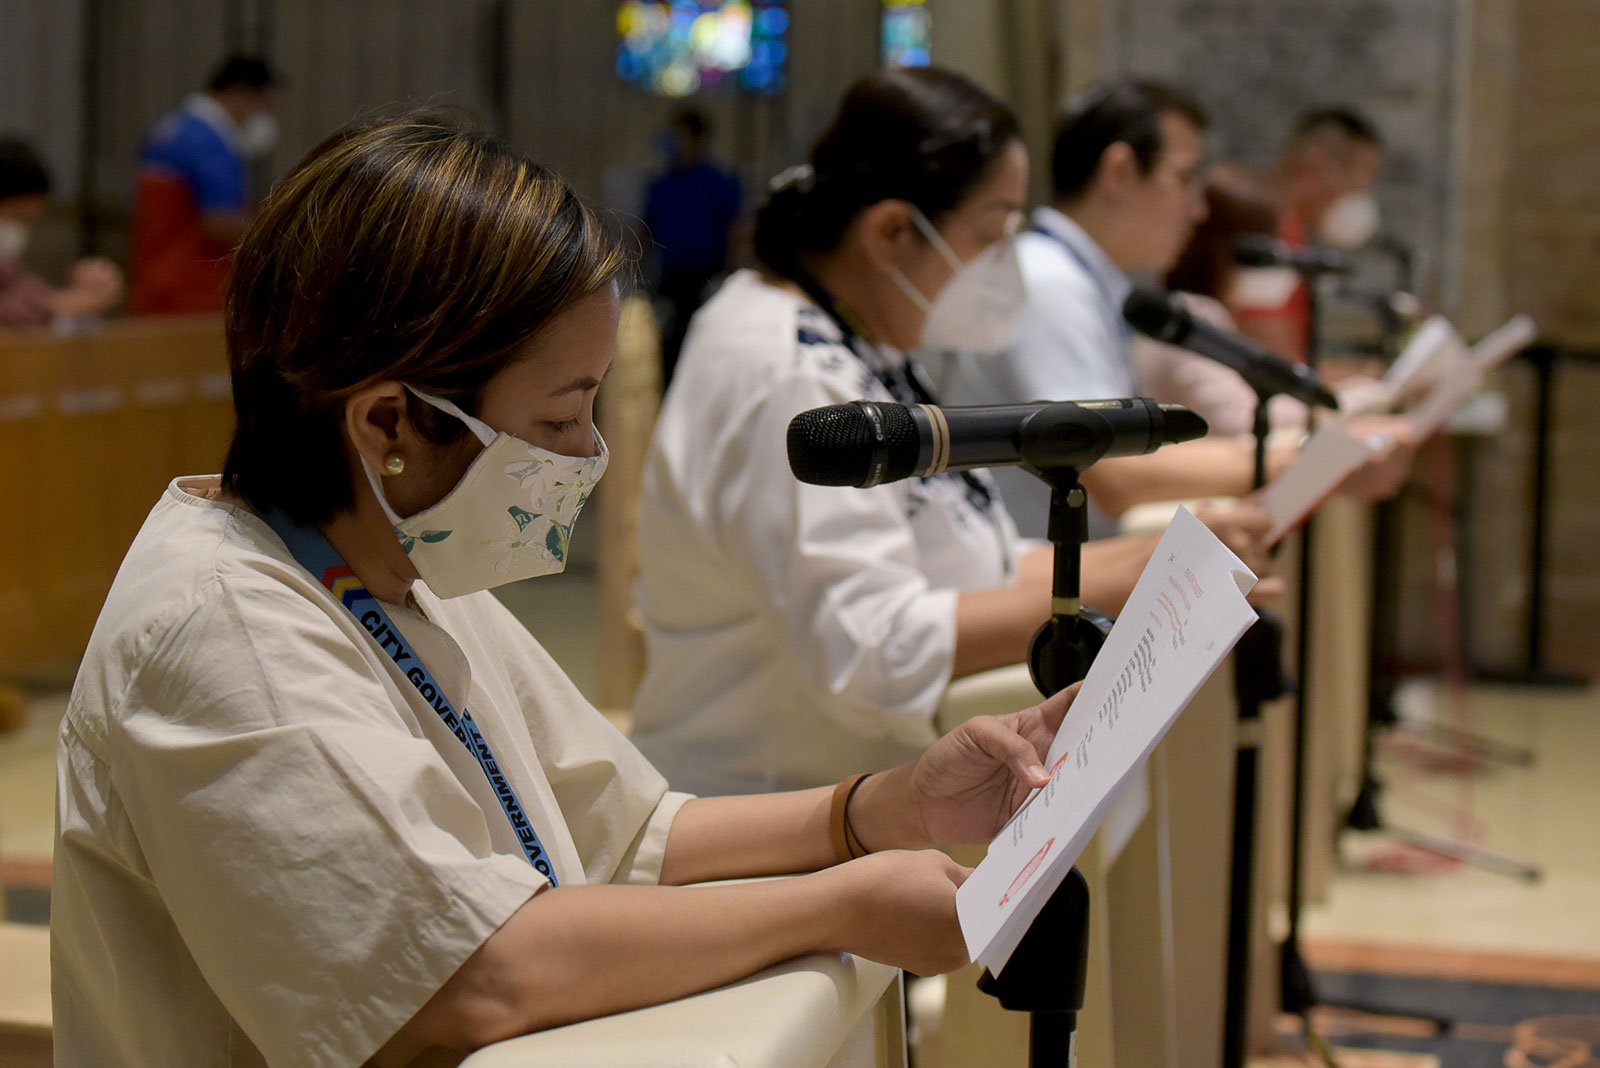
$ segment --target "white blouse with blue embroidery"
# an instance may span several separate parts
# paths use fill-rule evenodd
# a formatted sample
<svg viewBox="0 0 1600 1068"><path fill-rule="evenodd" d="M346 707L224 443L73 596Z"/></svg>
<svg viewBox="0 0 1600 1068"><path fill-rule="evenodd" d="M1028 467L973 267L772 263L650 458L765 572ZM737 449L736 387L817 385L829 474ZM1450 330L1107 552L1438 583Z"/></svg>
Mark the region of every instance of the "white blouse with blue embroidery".
<svg viewBox="0 0 1600 1068"><path fill-rule="evenodd" d="M932 718L952 673L957 592L1005 585L1015 573L1017 534L988 476L947 474L864 489L802 485L786 461L786 431L792 416L809 408L859 399L914 402L905 355L845 336L831 318L805 298L745 270L730 277L692 322L646 461L639 535L639 599L646 625L649 665L634 706L635 742L677 788L708 794L808 787L910 759L936 737Z"/></svg>

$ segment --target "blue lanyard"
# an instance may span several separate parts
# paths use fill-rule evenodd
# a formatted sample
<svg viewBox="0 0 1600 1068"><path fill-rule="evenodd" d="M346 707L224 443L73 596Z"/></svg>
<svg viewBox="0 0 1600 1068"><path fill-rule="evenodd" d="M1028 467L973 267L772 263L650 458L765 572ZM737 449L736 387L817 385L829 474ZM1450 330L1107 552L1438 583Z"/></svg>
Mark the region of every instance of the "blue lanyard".
<svg viewBox="0 0 1600 1068"><path fill-rule="evenodd" d="M1111 334L1121 339L1124 359L1128 359L1128 349L1132 335L1131 327L1122 317L1106 281L1091 262L1069 241L1061 235L1039 225L1030 228L1032 232L1055 241L1082 267L1102 297L1102 310L1106 312L1106 319L1112 326Z"/></svg>
<svg viewBox="0 0 1600 1068"><path fill-rule="evenodd" d="M469 711L463 706L458 714L428 669L407 644L382 607L320 531L296 523L275 509L259 510L260 517L281 537L295 559L345 606L396 664L410 662L404 675L479 764L502 807L531 865L549 880L552 887L559 885L548 854Z"/></svg>

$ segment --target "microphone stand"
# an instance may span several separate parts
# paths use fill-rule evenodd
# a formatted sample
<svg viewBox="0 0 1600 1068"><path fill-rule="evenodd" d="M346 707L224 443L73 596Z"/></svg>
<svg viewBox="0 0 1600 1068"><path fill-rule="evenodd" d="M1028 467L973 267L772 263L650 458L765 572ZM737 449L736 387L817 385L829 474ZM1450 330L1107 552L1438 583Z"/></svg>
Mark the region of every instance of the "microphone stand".
<svg viewBox="0 0 1600 1068"><path fill-rule="evenodd" d="M1049 696L1084 678L1112 625L1112 619L1081 604L1081 549L1088 536L1087 497L1074 467L1051 467L1037 473L1051 488L1047 535L1053 546L1052 617L1036 631L1030 646L1029 663L1032 679L1042 695Z"/></svg>
<svg viewBox="0 0 1600 1068"><path fill-rule="evenodd" d="M1302 906L1303 830L1306 782L1310 640L1315 514L1302 524L1298 573L1299 588L1296 645L1296 684L1294 688L1294 733L1287 896L1288 930L1279 951L1281 1008L1284 1012L1300 1016L1308 1039L1313 1037L1310 1010L1319 1003L1310 973L1301 955L1299 930ZM1316 278L1304 281L1307 295L1306 360L1314 368L1320 344L1319 304Z"/></svg>
<svg viewBox="0 0 1600 1068"><path fill-rule="evenodd" d="M1341 1007L1379 1015L1399 1015L1431 1025L1434 1035L1448 1034L1454 1025L1452 1019L1436 1014L1393 1009L1349 1000L1333 1002L1321 998L1300 949L1300 928L1303 903L1302 872L1303 867L1309 707L1310 652L1313 592L1313 540L1315 525L1315 514L1302 524L1298 576L1300 587L1296 649L1297 678L1294 692L1294 735L1287 891L1287 932L1279 948L1281 1011L1301 1018L1308 1044L1319 1052L1325 1064L1333 1068L1335 1062L1325 1041L1312 1030L1311 1010L1320 1005ZM1308 279L1307 363L1314 367L1319 350L1319 313L1316 281Z"/></svg>
<svg viewBox="0 0 1600 1068"><path fill-rule="evenodd" d="M1030 1068L1059 1068L1076 1063L1073 1048L1077 1019L1084 1002L1088 952L1089 891L1085 876L1074 866L1041 909L998 977L985 969L977 984L981 991L997 998L1005 1010L1030 1012ZM1028 663L1034 684L1046 697L1083 678L1102 645L1112 622L1105 616L1080 604L1081 548L1087 537L1087 499L1076 467L1049 467L1033 471L1051 486L1048 535L1054 546L1051 617L1033 636Z"/></svg>
<svg viewBox="0 0 1600 1068"><path fill-rule="evenodd" d="M1238 708L1224 1002L1223 1068L1244 1068L1246 1053L1251 921L1254 885L1261 708L1265 702L1282 696L1288 689L1282 666L1283 624L1264 611L1239 642L1235 652L1235 695ZM1266 484L1266 447L1270 430L1268 408L1273 392L1257 386L1253 423L1254 447L1253 489L1259 489Z"/></svg>

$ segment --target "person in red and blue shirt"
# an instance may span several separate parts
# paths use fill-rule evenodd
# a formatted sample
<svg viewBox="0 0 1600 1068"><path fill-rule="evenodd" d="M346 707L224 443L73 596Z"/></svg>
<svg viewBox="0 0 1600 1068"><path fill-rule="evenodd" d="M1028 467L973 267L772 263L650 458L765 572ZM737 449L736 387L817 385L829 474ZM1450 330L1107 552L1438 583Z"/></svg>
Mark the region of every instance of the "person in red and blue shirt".
<svg viewBox="0 0 1600 1068"><path fill-rule="evenodd" d="M141 147L134 196L129 313L147 315L220 311L229 258L250 218L244 160L269 151L276 139L277 76L259 57L235 56L226 60L213 75L207 92L194 94L154 125Z"/></svg>
<svg viewBox="0 0 1600 1068"><path fill-rule="evenodd" d="M1343 106L1308 110L1296 123L1277 168L1276 181L1281 208L1277 236L1296 249L1317 243L1348 250L1363 247L1377 235L1379 227L1378 207L1373 191L1382 164L1383 144L1377 127L1358 112ZM1283 269L1280 285L1262 285L1230 302L1230 309L1241 331L1276 352L1305 361L1311 332L1311 298L1306 282Z"/></svg>

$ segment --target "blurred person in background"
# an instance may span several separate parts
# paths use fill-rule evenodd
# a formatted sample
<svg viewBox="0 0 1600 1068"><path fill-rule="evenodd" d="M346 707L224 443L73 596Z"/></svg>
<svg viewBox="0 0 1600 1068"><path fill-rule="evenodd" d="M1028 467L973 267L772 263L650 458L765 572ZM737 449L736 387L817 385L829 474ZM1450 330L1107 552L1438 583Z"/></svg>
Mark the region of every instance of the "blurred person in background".
<svg viewBox="0 0 1600 1068"><path fill-rule="evenodd" d="M109 312L123 296L123 273L112 261L100 257L81 259L72 266L66 285L57 289L27 270L23 259L33 230L49 209L51 178L41 158L29 143L12 137L0 139L0 326L19 327L45 326Z"/></svg>
<svg viewBox="0 0 1600 1068"><path fill-rule="evenodd" d="M263 58L237 54L226 59L212 75L206 92L190 94L180 106L154 124L140 148L132 214L130 314L143 315L221 311L229 257L251 220L245 160L265 155L276 144L279 77Z"/></svg>
<svg viewBox="0 0 1600 1068"><path fill-rule="evenodd" d="M60 1065L218 1066L458 1063L461 1053L517 1034L687 996L806 952L850 952L928 975L967 961L953 898L968 870L925 845L987 842L1046 773L1041 763L1073 693L1024 711L970 721L909 763L808 791L729 799L676 794L488 590L562 570L572 525L608 458L592 420L595 394L612 360L628 259L609 227L561 179L498 138L427 112L346 127L317 146L276 187L238 249L225 320L237 426L222 473L171 482L127 553L92 635L58 733L57 820L50 922L55 1056ZM680 884L806 872L718 887Z"/></svg>
<svg viewBox="0 0 1600 1068"><path fill-rule="evenodd" d="M1319 243L1343 250L1361 249L1380 234L1381 216L1374 189L1383 161L1383 142L1375 124L1354 109L1341 105L1310 110L1296 120L1271 181L1278 200L1277 236L1295 248ZM1307 358L1306 346L1310 332L1311 300L1306 281L1287 273L1276 286L1253 286L1238 291L1227 304L1241 331L1274 351L1301 361Z"/></svg>
<svg viewBox="0 0 1600 1068"><path fill-rule="evenodd" d="M1199 105L1180 91L1152 82L1117 78L1090 88L1072 103L1059 124L1052 150L1053 203L1034 210L1031 229L1017 237L1017 251L1027 289L1026 308L1017 329L996 354L958 350L947 364L947 399L957 404L994 404L1129 397L1140 394L1130 354L1134 331L1123 321L1122 306L1137 277L1160 276L1173 266L1205 215L1203 131L1208 121ZM1246 496L1253 486L1253 450L1231 439L1215 436L1163 448L1151 455L1106 458L1081 474L1091 502L1090 536L1104 537L1115 531L1115 519L1132 506L1149 501ZM1044 536L1050 491L1042 481L1014 468L995 471L1012 516L1025 535ZM1269 478L1292 461L1293 448L1279 448L1268 454Z"/></svg>
<svg viewBox="0 0 1600 1068"><path fill-rule="evenodd" d="M639 525L639 601L646 624L647 668L633 705L634 740L675 786L709 793L801 788L915 757L939 735L937 712L951 679L1023 661L1033 632L1050 616L1051 549L1021 540L987 470L949 472L862 488L802 484L792 473L785 449L788 423L803 410L860 399L905 404L938 403L910 351L947 342L998 347L1010 333L1025 297L1012 243L1026 203L1028 157L1011 110L963 77L937 68L893 68L853 85L802 165L779 176L754 221L754 251L762 267L734 273L694 318L646 460ZM1082 600L1107 613L1119 611L1158 539L1144 535L1104 540L1083 551ZM1253 568L1266 570L1266 556L1251 549L1268 522L1260 514L1223 527Z"/></svg>
<svg viewBox="0 0 1600 1068"><path fill-rule="evenodd" d="M1194 230L1186 248L1163 280L1166 289L1179 295L1197 318L1229 331L1238 330L1227 305L1251 290L1279 285L1287 268L1242 267L1234 259L1234 247L1240 236L1274 234L1277 224L1273 202L1250 176L1235 168L1218 167L1213 169L1205 185L1206 215ZM1131 351L1138 391L1163 403L1183 404L1202 415L1216 434L1239 435L1251 433L1256 407L1256 393L1234 370L1192 351L1136 334ZM1280 394L1269 403L1269 422L1276 427L1304 427L1307 419L1304 403Z"/></svg>
<svg viewBox="0 0 1600 1068"><path fill-rule="evenodd" d="M742 192L738 178L709 159L710 128L701 111L685 109L675 114L663 138L668 167L648 184L643 217L654 245L658 270L656 293L665 310L662 328L662 385L671 381L690 318L707 296L707 290L728 266L730 241L741 210Z"/></svg>

